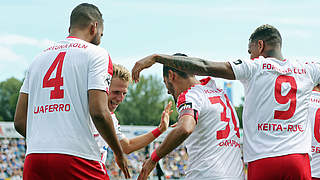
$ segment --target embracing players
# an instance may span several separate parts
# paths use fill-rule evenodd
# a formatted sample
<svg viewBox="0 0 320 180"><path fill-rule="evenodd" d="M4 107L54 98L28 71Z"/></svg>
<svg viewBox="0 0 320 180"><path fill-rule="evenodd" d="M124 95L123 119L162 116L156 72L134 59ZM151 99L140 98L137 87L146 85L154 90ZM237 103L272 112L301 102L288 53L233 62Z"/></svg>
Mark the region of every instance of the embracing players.
<svg viewBox="0 0 320 180"><path fill-rule="evenodd" d="M251 56L251 60L246 60L240 59L233 62L217 62L207 61L202 59L155 54L147 57L137 62L132 70L133 80L138 81L140 72L157 62L191 74L212 76L235 80L240 80L244 87L245 91L245 97L243 117L244 139L244 159L248 164L248 178L251 179L267 180L272 179L310 179L311 175L309 154L311 153L311 128L308 119L308 108L309 100L313 87L320 83L319 64L313 63L306 64L293 60L284 58L281 51L282 43L282 39L278 30L270 25L262 25L255 30L250 37L248 51Z"/></svg>

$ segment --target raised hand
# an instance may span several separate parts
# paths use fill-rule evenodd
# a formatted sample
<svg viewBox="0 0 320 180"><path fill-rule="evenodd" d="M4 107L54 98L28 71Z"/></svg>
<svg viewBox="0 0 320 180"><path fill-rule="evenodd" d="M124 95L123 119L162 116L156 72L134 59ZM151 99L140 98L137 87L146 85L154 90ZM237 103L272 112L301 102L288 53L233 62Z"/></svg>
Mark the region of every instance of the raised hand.
<svg viewBox="0 0 320 180"><path fill-rule="evenodd" d="M144 58L136 62L132 70L132 78L134 82L138 82L139 80L140 72L144 69L151 67L155 62L155 58L157 55L153 54L155 55L151 55Z"/></svg>
<svg viewBox="0 0 320 180"><path fill-rule="evenodd" d="M169 125L170 116L173 111L172 109L171 111L172 103L170 100L169 102L162 113L161 120L159 127L159 129L162 133L163 132L167 130Z"/></svg>

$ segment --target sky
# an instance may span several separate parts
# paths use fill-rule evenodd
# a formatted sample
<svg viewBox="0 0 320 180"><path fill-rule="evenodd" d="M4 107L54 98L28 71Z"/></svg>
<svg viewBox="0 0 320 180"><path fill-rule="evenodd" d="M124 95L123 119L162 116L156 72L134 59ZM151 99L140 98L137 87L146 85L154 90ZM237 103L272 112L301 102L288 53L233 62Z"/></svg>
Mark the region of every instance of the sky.
<svg viewBox="0 0 320 180"><path fill-rule="evenodd" d="M137 60L154 53L171 54L178 52L184 53L190 56L215 61L225 61L249 58L247 51L249 35L261 24L270 24L276 27L282 35L283 41L283 56L288 59L308 60L317 61L320 55L318 42L320 42L320 1L316 0L303 1L299 0L258 0L254 1L218 0L116 0L85 1L63 0L48 1L40 0L1 0L0 11L0 56L0 82L12 77L23 79L26 70L37 54L55 41L61 40L68 36L69 19L72 9L82 2L92 3L99 7L104 19L104 34L101 45L110 53L113 63L121 64L131 70ZM241 103L241 99L244 95L243 88L240 82L233 81L233 99L236 106ZM149 75L153 74L162 77L162 65L157 65L142 72L142 75ZM217 84L223 87L223 80L217 78Z"/></svg>

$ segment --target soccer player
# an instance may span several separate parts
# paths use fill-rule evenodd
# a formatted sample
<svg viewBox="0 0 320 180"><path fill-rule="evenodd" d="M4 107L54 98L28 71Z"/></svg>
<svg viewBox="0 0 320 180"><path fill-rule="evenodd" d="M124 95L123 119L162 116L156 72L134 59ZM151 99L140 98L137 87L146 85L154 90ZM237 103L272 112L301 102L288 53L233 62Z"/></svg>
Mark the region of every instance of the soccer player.
<svg viewBox="0 0 320 180"><path fill-rule="evenodd" d="M127 155L134 151L141 149L149 144L165 131L168 129L169 121L169 117L172 112L171 107L172 103L170 101L164 110L162 115L161 120L159 127L150 132L136 137L131 139L128 138L121 132L119 123L114 112L120 103L121 104L127 93L130 80L131 82L131 77L130 73L126 68L122 66L117 64L113 64L113 75L110 86L110 92L108 96L108 105L113 121L116 132L117 135L123 150ZM98 131L95 131L94 135L100 147L101 155L101 159L104 164L106 161L107 153L107 149L108 145L100 136Z"/></svg>
<svg viewBox="0 0 320 180"><path fill-rule="evenodd" d="M293 60L284 58L281 51L282 41L281 35L277 29L270 25L262 25L255 30L250 37L248 51L251 56L251 60L246 60L240 59L233 62L213 62L197 58L193 58L154 54L143 59L137 62L132 70L133 80L138 81L140 72L144 69L150 67L156 62L193 74L200 75L206 75L235 80L240 80L244 87L245 91L245 97L243 117L244 137L244 161L248 163L248 178L261 180L268 179L310 179L311 175L309 155L311 152L311 126L308 126L308 104L312 89L320 82L319 64L314 63L306 64Z"/></svg>
<svg viewBox="0 0 320 180"><path fill-rule="evenodd" d="M144 163L143 168L138 179L146 179L158 161L185 141L186 146L189 158L188 163L188 168L186 171L186 178L191 180L198 179L244 179L243 163L241 158L239 126L238 118L234 108L227 96L222 89L217 88L214 80L209 77L198 81L194 76L164 65L163 70L163 78L169 94L171 94L177 103L177 107L179 114L177 127L173 129L159 147L152 153L151 158ZM186 55L178 53L174 56L186 56Z"/></svg>
<svg viewBox="0 0 320 180"><path fill-rule="evenodd" d="M318 85L313 89L312 94L310 99L309 110L309 120L311 121L312 125L312 132L313 136L312 141L312 154L311 167L311 171L312 179L315 180L320 180L320 85Z"/></svg>
<svg viewBox="0 0 320 180"><path fill-rule="evenodd" d="M70 20L69 36L65 39L46 49L38 55L28 69L24 82L21 88L14 120L15 128L22 136L26 137L27 149L23 175L24 180L51 179L109 179L104 166L100 161L100 151L93 135L92 121L102 136L107 142L116 155L117 162L126 177L130 177L127 167L127 161L115 133L111 116L107 104L107 94L112 74L112 63L108 53L105 49L98 47L103 33L103 22L102 15L97 7L91 4L83 3L73 9Z"/></svg>

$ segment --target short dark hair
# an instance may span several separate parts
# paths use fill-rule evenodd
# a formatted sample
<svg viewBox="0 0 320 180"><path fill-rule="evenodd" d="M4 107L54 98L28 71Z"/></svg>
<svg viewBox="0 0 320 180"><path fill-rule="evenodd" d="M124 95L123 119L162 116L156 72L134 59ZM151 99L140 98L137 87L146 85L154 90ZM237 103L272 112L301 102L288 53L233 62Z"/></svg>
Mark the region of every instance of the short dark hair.
<svg viewBox="0 0 320 180"><path fill-rule="evenodd" d="M168 77L168 74L169 70L173 70L172 71L177 73L180 76L185 79L189 77L189 74L186 73L182 71L180 71L176 69L169 66L163 65L163 75L164 77ZM185 54L181 53L176 53L172 55L175 56L180 56L189 57Z"/></svg>
<svg viewBox="0 0 320 180"><path fill-rule="evenodd" d="M274 27L270 25L266 24L264 25L262 25L255 30L251 35L249 40L251 44L252 43L256 43L258 40L262 40L266 43L272 46L277 45L275 44L280 44L280 48L282 44L282 39L279 31Z"/></svg>
<svg viewBox="0 0 320 180"><path fill-rule="evenodd" d="M97 21L99 26L100 26L103 24L103 20L102 15L98 8L95 5L86 3L82 3L75 7L72 11L70 19L70 28L75 28L73 27L79 28L81 29L86 27L92 22L93 22Z"/></svg>

